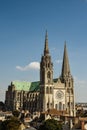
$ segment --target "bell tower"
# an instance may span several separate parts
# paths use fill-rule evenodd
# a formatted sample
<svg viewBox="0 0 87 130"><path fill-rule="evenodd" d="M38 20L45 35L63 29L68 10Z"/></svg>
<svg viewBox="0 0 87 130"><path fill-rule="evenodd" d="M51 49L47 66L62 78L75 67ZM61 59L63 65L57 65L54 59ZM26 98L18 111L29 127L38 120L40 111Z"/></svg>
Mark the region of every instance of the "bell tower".
<svg viewBox="0 0 87 130"><path fill-rule="evenodd" d="M44 52L41 58L40 67L40 110L42 111L46 111L48 109L53 107L53 102L52 104L53 96L52 98L53 94L53 63L51 61L51 57L49 52L48 43L48 35L46 30L45 41Z"/></svg>
<svg viewBox="0 0 87 130"><path fill-rule="evenodd" d="M65 88L66 92L65 96L66 108L67 112L69 115L70 116L75 116L75 109L74 94L74 85L73 81L74 83L73 79L72 75L71 75L69 63L67 50L66 46L66 42L65 41L64 50L63 60L62 67L61 78L61 82L65 84Z"/></svg>

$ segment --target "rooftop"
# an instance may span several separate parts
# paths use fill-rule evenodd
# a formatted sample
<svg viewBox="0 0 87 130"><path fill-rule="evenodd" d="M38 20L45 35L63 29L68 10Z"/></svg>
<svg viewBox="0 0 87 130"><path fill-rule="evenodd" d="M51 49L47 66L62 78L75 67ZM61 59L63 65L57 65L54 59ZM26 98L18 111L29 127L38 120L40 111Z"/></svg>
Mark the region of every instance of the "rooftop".
<svg viewBox="0 0 87 130"><path fill-rule="evenodd" d="M15 91L16 90L22 91L20 90L27 91L38 91L40 89L39 84L40 86L40 81L33 82L19 81L12 81L12 85L16 86L15 87ZM54 82L57 82L58 79L54 79Z"/></svg>
<svg viewBox="0 0 87 130"><path fill-rule="evenodd" d="M40 82L39 81L33 82L19 81L14 81L11 83L15 86L15 90L19 90L30 91L38 91L39 90L39 86Z"/></svg>

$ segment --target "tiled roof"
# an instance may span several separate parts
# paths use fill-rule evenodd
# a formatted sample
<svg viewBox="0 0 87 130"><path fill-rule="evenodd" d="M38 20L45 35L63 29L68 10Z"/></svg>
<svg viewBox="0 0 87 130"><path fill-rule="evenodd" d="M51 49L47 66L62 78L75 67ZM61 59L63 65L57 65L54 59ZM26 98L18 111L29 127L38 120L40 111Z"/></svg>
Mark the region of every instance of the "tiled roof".
<svg viewBox="0 0 87 130"><path fill-rule="evenodd" d="M67 114L66 111L63 110L61 111L54 109L50 109L46 111L45 110L44 114L55 115L60 115L58 116L62 115Z"/></svg>

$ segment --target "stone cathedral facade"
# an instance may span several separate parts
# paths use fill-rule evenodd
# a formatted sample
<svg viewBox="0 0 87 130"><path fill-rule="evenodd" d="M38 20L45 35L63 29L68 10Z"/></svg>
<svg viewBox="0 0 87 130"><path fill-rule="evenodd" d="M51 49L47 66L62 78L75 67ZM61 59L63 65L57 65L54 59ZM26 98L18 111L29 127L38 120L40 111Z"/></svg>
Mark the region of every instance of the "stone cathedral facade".
<svg viewBox="0 0 87 130"><path fill-rule="evenodd" d="M40 63L40 81L34 82L28 82L12 81L10 85L9 84L8 89L6 92L5 102L8 110L13 110L18 109L23 110L23 109L31 111L29 112L33 112L37 111L40 112L44 112L48 110L49 109L56 109L60 111L67 111L68 115L70 116L74 116L75 114L75 109L74 90L74 83L73 78L71 74L69 63L69 61L67 51L66 44L65 42L64 49L63 60L62 65L61 74L59 78L53 79L53 65L51 57L49 50L48 43L48 36L46 31L44 50L43 55L42 55Z"/></svg>

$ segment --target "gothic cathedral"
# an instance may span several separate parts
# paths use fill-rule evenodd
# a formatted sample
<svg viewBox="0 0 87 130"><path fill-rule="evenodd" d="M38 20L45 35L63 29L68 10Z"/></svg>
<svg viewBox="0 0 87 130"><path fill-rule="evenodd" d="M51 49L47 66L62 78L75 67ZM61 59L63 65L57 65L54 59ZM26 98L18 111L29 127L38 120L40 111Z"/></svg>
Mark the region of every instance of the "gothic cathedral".
<svg viewBox="0 0 87 130"><path fill-rule="evenodd" d="M41 58L40 67L40 81L30 83L25 83L21 82L13 81L9 87L8 85L8 89L6 92L6 99L5 101L8 109L9 106L11 106L10 110L11 109L19 109L19 108L23 109L27 109L32 112L37 111L43 112L48 110L49 109L55 109L61 111L65 111L67 112L69 116L75 116L75 110L74 91L74 83L73 78L71 74L70 69L68 57L66 45L66 43L65 42L64 49L63 61L62 65L61 74L59 78L53 79L53 65L50 54L48 44L48 35L46 31L45 41L44 52Z"/></svg>
<svg viewBox="0 0 87 130"><path fill-rule="evenodd" d="M75 115L74 111L75 113L75 106L74 97L74 93L73 78L71 74L70 69L68 57L66 45L66 43L65 42L64 50L63 61L62 65L62 69L60 77L58 79L54 79L53 81L53 64L51 60L51 57L49 52L48 43L48 38L47 33L46 31L45 42L44 53L42 57L41 56L40 69L40 110L45 111L48 109L52 109L54 108L58 110L66 110L69 115L73 116Z"/></svg>

